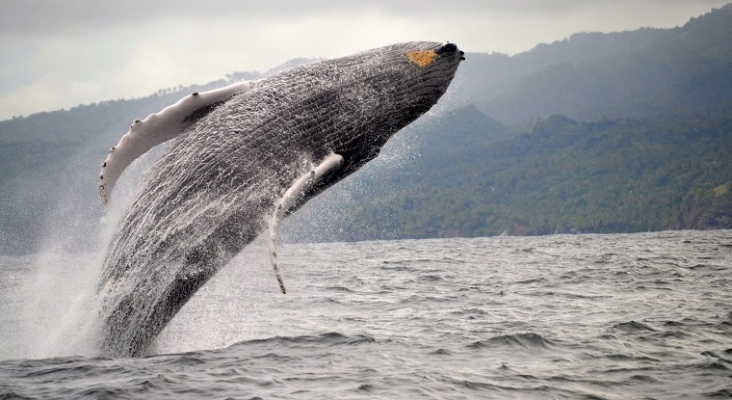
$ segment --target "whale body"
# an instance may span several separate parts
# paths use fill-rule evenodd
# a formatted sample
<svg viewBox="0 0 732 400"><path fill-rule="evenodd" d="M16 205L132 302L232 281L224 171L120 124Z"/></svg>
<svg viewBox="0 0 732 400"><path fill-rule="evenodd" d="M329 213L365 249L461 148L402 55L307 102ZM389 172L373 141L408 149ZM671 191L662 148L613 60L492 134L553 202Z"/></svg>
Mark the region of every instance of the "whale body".
<svg viewBox="0 0 732 400"><path fill-rule="evenodd" d="M275 239L278 222L310 199L374 159L390 137L430 109L446 91L464 55L454 43L414 42L386 46L349 56L294 68L258 81L236 84L222 90L192 95L169 108L135 123L105 161L100 179L100 194L105 204L111 193L111 187L129 162L156 144L170 139L169 146L150 169L118 225L106 253L97 292L101 302L99 348L104 356L144 356L157 335L199 288L269 226L271 258L277 271ZM286 291L278 272L281 290Z"/></svg>

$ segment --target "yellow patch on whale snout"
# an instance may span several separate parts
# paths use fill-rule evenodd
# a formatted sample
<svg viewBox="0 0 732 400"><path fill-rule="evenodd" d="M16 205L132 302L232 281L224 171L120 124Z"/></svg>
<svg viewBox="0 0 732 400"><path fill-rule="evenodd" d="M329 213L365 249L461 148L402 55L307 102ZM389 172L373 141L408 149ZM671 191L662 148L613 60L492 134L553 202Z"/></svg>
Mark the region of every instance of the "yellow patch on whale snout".
<svg viewBox="0 0 732 400"><path fill-rule="evenodd" d="M430 49L431 50L420 50L409 52L407 55L409 61L417 65L421 68L425 67L431 64L436 59L437 55L435 51Z"/></svg>

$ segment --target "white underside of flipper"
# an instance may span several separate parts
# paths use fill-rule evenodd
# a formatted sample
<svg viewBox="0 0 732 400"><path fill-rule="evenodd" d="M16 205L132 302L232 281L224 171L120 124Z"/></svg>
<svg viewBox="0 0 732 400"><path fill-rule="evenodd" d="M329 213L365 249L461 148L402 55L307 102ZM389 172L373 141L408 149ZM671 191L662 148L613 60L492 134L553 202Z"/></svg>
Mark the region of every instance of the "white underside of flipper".
<svg viewBox="0 0 732 400"><path fill-rule="evenodd" d="M250 90L251 86L249 82L241 82L222 88L200 93L194 93L185 97L174 104L155 114L151 114L143 120L135 120L128 131L120 140L118 144L110 149L109 154L102 166L99 185L99 192L102 203L106 205L110 198L113 187L124 170L136 159L155 146L172 139L179 135L185 119L197 110L229 99L235 95L244 93Z"/></svg>
<svg viewBox="0 0 732 400"><path fill-rule="evenodd" d="M270 232L269 239L269 251L271 263L274 270L277 281L283 294L287 293L278 267L277 258L276 243L279 225L287 212L297 201L301 199L305 192L314 186L323 176L336 169L340 166L343 160L343 156L333 153L331 153L316 167L304 175L297 179L285 193L277 205L270 221L269 228Z"/></svg>

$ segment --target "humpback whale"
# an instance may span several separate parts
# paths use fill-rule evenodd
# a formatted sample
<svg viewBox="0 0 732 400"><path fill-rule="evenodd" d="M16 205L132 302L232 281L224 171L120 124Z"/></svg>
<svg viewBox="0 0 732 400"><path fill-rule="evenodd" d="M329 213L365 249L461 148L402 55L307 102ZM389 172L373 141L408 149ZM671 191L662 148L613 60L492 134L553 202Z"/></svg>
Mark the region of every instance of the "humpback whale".
<svg viewBox="0 0 732 400"><path fill-rule="evenodd" d="M464 55L454 43L411 42L391 45L340 58L297 67L257 81L243 82L210 92L195 93L154 115L135 121L116 147L112 147L100 173L99 190L103 204L111 200L112 187L127 165L155 145L170 140L167 148L150 168L118 225L107 248L97 292L100 302L99 346L102 356L144 356L153 340L195 292L249 243L269 228L269 253L281 291L286 291L277 263L276 240L279 222L319 193L349 175L374 158L394 134L429 110L446 91Z"/></svg>

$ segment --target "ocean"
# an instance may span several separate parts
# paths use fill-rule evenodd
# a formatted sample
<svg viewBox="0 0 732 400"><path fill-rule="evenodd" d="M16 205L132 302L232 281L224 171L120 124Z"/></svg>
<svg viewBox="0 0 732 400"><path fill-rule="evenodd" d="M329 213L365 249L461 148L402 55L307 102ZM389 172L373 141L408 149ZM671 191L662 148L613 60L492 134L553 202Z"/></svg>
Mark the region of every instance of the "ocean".
<svg viewBox="0 0 732 400"><path fill-rule="evenodd" d="M44 252L31 256L0 256L0 399L660 399L716 399L732 397L732 231L681 231L629 234L474 238L282 245L279 257L288 293L282 296L267 260L266 244L256 241L194 296L157 339L151 356L132 359L96 358L89 326L94 317L94 289L102 254L64 254Z"/></svg>

